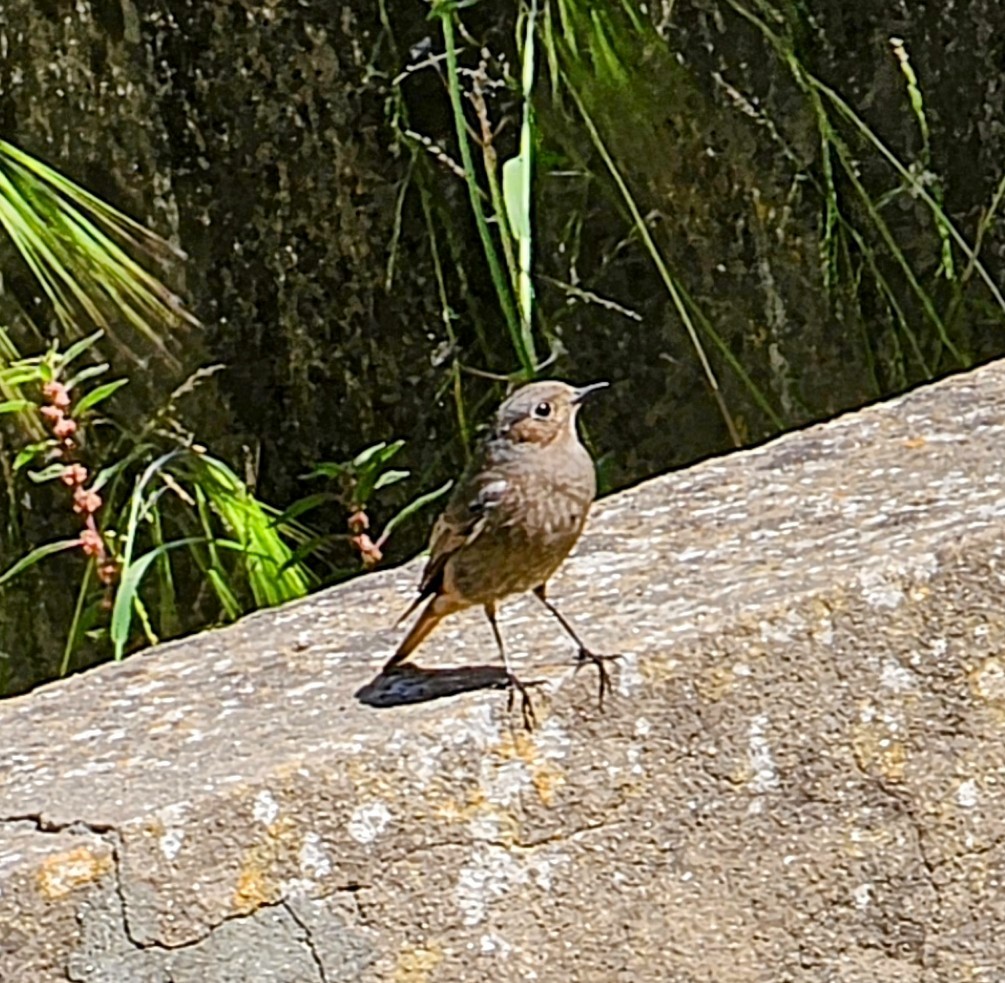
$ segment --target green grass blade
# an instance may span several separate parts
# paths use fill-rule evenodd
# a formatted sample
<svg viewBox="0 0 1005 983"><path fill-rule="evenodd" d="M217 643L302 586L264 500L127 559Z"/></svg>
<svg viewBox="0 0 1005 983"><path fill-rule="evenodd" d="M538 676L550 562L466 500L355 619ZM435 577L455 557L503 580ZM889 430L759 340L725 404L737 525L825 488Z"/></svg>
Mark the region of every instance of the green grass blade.
<svg viewBox="0 0 1005 983"><path fill-rule="evenodd" d="M515 352L525 378L532 378L535 372L536 358L533 347L523 331L510 288L503 270L482 205L482 194L478 184L470 146L460 87L460 75L457 55L454 22L454 5L446 0L435 0L432 13L440 18L446 55L447 69L447 82L457 138L471 206L491 277Z"/></svg>
<svg viewBox="0 0 1005 983"><path fill-rule="evenodd" d="M95 563L93 558L89 558L78 590L74 610L69 629L64 644L64 649L59 673L60 677L65 677L68 673L71 659L79 638L81 622L92 576L94 572Z"/></svg>
<svg viewBox="0 0 1005 983"><path fill-rule="evenodd" d="M157 546L123 568L122 576L117 589L110 622L110 635L114 649L114 657L117 661L122 659L128 641L134 606L139 601L138 594L139 588L146 573L153 562L165 552L202 541L200 537L188 537L179 540Z"/></svg>
<svg viewBox="0 0 1005 983"><path fill-rule="evenodd" d="M409 503L393 516L385 525L381 534L381 542L386 541L396 527L416 513L427 505L444 495L453 485L453 481L448 481L437 489L421 495Z"/></svg>
<svg viewBox="0 0 1005 983"><path fill-rule="evenodd" d="M43 559L56 553L80 547L80 538L74 539L57 541L45 544L35 548L17 561L0 576L0 587Z"/></svg>

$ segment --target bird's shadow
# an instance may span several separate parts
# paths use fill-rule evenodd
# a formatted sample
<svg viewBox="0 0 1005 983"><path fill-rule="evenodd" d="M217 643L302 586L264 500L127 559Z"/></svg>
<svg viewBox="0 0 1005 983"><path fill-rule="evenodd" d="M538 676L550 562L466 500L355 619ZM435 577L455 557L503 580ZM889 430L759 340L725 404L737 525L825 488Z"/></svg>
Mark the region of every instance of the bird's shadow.
<svg viewBox="0 0 1005 983"><path fill-rule="evenodd" d="M388 672L382 671L353 694L359 702L377 709L424 702L484 689L510 689L510 678L502 666L480 665L441 669L424 668L411 662L394 668Z"/></svg>

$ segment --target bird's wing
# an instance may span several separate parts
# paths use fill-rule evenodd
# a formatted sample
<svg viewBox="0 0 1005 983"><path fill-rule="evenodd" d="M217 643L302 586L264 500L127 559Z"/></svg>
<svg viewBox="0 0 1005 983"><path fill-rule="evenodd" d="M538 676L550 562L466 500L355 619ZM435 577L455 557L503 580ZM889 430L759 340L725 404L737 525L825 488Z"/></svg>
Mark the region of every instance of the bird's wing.
<svg viewBox="0 0 1005 983"><path fill-rule="evenodd" d="M430 539L430 556L420 582L420 595L426 595L438 589L444 566L450 557L459 550L468 545L482 532L490 515L503 501L508 485L507 480L494 470L480 470L468 480L461 483L444 511L435 522Z"/></svg>
<svg viewBox="0 0 1005 983"><path fill-rule="evenodd" d="M418 596L397 622L405 620L424 599L440 590L445 567L450 557L476 539L483 529L492 513L505 499L508 483L501 473L485 463L492 455L484 454L473 468L462 478L447 505L434 524L430 538L429 557L420 580Z"/></svg>

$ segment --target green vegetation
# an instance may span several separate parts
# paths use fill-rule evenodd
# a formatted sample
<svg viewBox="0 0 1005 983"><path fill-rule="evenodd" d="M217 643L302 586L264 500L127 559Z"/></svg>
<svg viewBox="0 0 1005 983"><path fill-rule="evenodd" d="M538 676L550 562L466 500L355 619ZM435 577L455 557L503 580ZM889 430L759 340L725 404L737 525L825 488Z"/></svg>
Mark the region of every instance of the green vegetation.
<svg viewBox="0 0 1005 983"><path fill-rule="evenodd" d="M197 325L175 296L124 251L149 243L148 257L167 245L41 163L8 145L0 145L0 162L8 168L0 210L4 226L44 290L67 338L79 337L64 350L55 342L41 355L21 357L7 329L0 328L0 417L12 422L2 445L7 502L7 568L0 571L0 591L32 572L35 592L76 581L76 602L58 609L66 618L60 674L98 658L120 658L138 646L305 595L322 580L307 558L338 578L356 571L332 569L323 552L326 541L299 520L323 502L341 502L350 513L347 540L366 568L375 564L394 528L446 491L448 485L412 500L391 517L375 542L368 537L369 520L364 510L375 493L408 477L408 472L384 467L404 443L376 444L345 464L321 463L310 476L340 479L341 490L302 498L282 513L262 502L225 462L210 455L181 424L178 409L199 386L210 383L219 366L198 369L141 418L113 416L109 409L129 378L102 381L111 365L94 357L107 342L141 375L129 337L105 334L109 324L124 323L166 363L177 363L162 333L173 325ZM0 693L18 678L10 656L0 660ZM41 542L26 528L39 504L46 514ZM79 339L82 321L102 322L103 329ZM59 563L58 573L36 568ZM51 536L56 527L67 530L61 538Z"/></svg>

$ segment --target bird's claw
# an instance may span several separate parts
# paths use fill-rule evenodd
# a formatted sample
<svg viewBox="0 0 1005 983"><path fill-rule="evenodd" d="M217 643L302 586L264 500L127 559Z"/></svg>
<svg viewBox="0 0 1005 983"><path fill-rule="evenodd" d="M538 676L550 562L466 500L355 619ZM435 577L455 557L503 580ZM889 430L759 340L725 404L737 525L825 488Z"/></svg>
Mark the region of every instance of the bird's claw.
<svg viewBox="0 0 1005 983"><path fill-rule="evenodd" d="M602 711L604 704L604 696L613 692L610 674L605 663L609 661L616 661L623 657L619 654L596 654L581 646L577 655L576 673L586 664L591 663L597 668L599 679L598 708Z"/></svg>
<svg viewBox="0 0 1005 983"><path fill-rule="evenodd" d="M512 712L515 700L515 694L519 691L521 698L521 711L524 727L528 732L533 730L536 725L536 716L528 688L546 685L544 680L533 680L525 683L510 672L508 679L509 694L507 705L507 712Z"/></svg>

